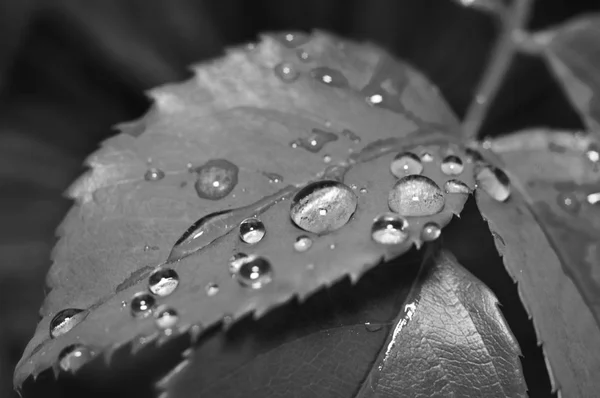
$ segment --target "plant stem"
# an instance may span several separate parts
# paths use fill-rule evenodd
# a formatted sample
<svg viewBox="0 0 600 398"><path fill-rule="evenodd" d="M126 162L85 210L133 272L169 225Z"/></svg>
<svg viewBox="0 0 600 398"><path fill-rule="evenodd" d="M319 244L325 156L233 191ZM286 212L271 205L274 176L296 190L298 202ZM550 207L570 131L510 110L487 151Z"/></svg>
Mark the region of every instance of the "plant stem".
<svg viewBox="0 0 600 398"><path fill-rule="evenodd" d="M489 107L496 94L511 63L514 54L518 47L514 40L515 34L524 30L534 0L515 0L512 8L504 17L502 31L493 51L491 58L477 89L476 94L469 107L463 123L463 130L462 134L465 141L468 142L475 140L479 131L488 112Z"/></svg>

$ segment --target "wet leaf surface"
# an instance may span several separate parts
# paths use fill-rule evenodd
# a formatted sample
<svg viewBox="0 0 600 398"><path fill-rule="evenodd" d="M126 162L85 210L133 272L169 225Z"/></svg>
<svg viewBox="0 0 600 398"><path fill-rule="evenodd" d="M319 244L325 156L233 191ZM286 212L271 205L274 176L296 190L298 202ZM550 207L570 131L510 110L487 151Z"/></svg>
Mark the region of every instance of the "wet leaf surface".
<svg viewBox="0 0 600 398"><path fill-rule="evenodd" d="M194 351L188 352L183 363L159 384L168 397L210 396L233 397L259 396L266 397L349 397L446 396L525 397L526 389L518 357L519 349L498 308L497 300L490 290L459 265L450 253L442 253L418 268L402 259L382 266L366 275L346 297L334 289L330 295L323 292L299 306L287 317L279 318L269 315L261 321L241 323L226 335L220 334L208 339Z"/></svg>
<svg viewBox="0 0 600 398"><path fill-rule="evenodd" d="M551 68L562 85L573 105L590 131L600 135L600 14L590 14L572 20L553 30L539 34L534 38L543 49Z"/></svg>
<svg viewBox="0 0 600 398"><path fill-rule="evenodd" d="M289 34L264 37L262 44L231 50L226 58L196 67L193 80L153 90L154 108L145 118L122 126L123 133L105 142L102 149L87 160L92 170L73 185L69 193L77 202L59 229L61 238L54 252L54 264L47 279L51 289L42 309L43 318L15 374L16 384L56 363L62 350L74 343L93 345L94 354L112 350L139 335L166 338L150 314L160 304L176 309L179 322L169 333L185 332L193 323L206 327L225 319L225 324L253 311L257 316L297 295L302 298L348 274L353 281L383 258L398 255L424 240L420 235L426 223L434 223L441 228L461 209L467 196L463 193L443 193L445 205L426 217L408 217L408 239L391 247L370 240L372 219L391 208L389 192L398 178L389 171L393 156L408 149L433 155L422 173L442 189L448 180L458 178L442 172L441 161L449 154L465 156L450 134L457 131L456 121L437 93L421 75L373 47L342 42L323 33L307 37ZM315 180L343 181L357 209L346 214L332 208L302 207L323 216L347 217L347 225L325 235L291 222L290 207L302 187ZM166 297L149 295L148 276L156 269L175 271L180 282ZM87 310L85 318L67 322L70 331L50 340L50 323L64 309ZM238 225L247 218L259 218L267 232L252 246L240 238ZM309 251L300 255L293 243L306 233L313 242ZM470 190L474 187L471 164L458 177ZM289 63L298 76L292 79L282 77L281 62ZM312 55L309 61L297 58L299 49ZM237 253L244 260L233 265L230 257ZM376 105L372 103L373 94L386 97Z"/></svg>
<svg viewBox="0 0 600 398"><path fill-rule="evenodd" d="M565 396L590 396L600 387L597 378L582 375L599 374L600 360L596 354L600 341L600 277L600 259L598 247L600 240L600 214L597 203L590 202L590 196L600 191L600 170L594 153L597 143L592 136L555 131L529 130L489 142L487 147L495 153L494 158L510 178L511 197L503 203L494 199L483 190L477 190L477 202L483 216L487 218L508 271L518 283L520 296L535 325L539 341L549 362L549 369L555 387Z"/></svg>

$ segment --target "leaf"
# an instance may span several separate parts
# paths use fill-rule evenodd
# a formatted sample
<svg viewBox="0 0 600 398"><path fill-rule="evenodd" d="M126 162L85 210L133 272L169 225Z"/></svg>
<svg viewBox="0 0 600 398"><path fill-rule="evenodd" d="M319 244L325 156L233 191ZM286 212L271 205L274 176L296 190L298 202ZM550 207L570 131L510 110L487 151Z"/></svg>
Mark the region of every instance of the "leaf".
<svg viewBox="0 0 600 398"><path fill-rule="evenodd" d="M600 191L598 162L592 153L597 143L593 137L559 131L529 130L488 142L486 147L492 151L497 165L505 170L511 182L511 197L504 203L494 200L482 189L477 190L476 198L482 215L487 219L508 271L518 283L520 296L533 321L548 362L554 388L561 391L564 396L591 396L600 388L599 379L585 375L597 374L600 369L600 359L597 354L600 343L600 330L598 324L600 312L600 259L598 247L600 240L600 213L597 205L589 202L589 195Z"/></svg>
<svg viewBox="0 0 600 398"><path fill-rule="evenodd" d="M442 159L451 154L467 159L450 134L457 132L457 122L431 85L417 72L371 46L344 43L321 32L310 37L299 34L265 36L261 44L230 51L226 58L196 67L193 80L151 91L156 106L143 119L123 126L124 133L105 142L103 148L88 160L92 170L75 184L69 193L77 202L59 229L61 239L54 251L54 264L47 279L51 289L42 309L43 317L15 373L15 385L53 365L74 344L88 344L90 353L104 352L108 358L114 349L140 335L147 340L167 338L146 311L154 302L177 310L178 323L172 335L191 330L195 336L202 329L225 319L227 324L253 311L256 317L297 295L301 300L316 290L349 275L353 281L383 258L397 256L422 241L421 232L429 222L442 227L463 208L465 193L436 193L434 204L445 203L443 211L424 217L410 217L404 243L385 247L370 240L373 218L388 210L388 195L397 178L389 172L395 154L408 148L420 155L428 154L422 173L443 189L447 180L460 179L468 191L474 187L471 162L459 165L463 174L450 176L441 172ZM313 188L322 180L347 202L331 201L325 204L333 224L348 221L348 227L326 234L301 231L290 222L290 199L309 184ZM247 251L246 260L257 257L266 279L243 288L230 274L230 256ZM258 217L268 231L260 243L250 247L239 239L238 224L248 217ZM162 278L159 297L149 296L149 273L164 270L175 278ZM314 242L307 253L294 251L294 240L305 234ZM50 339L50 325L59 325L60 334ZM299 201L301 211L311 211L306 201Z"/></svg>
<svg viewBox="0 0 600 398"><path fill-rule="evenodd" d="M568 21L561 26L550 31L539 33L533 36L533 41L541 47L552 70L562 85L571 102L580 115L588 130L596 134L600 134L600 66L600 14L591 14Z"/></svg>
<svg viewBox="0 0 600 398"><path fill-rule="evenodd" d="M283 396L306 397L323 396L356 397L445 396L526 397L526 388L518 356L519 347L498 309L497 300L491 291L458 264L450 253L442 253L428 259L416 279L399 278L397 267L406 263L390 264L381 267L396 269L367 275L351 292L361 301L343 300L337 296L307 302L293 311L292 326L282 329L283 322L260 327L247 324L227 337L222 334L213 337L191 352L181 366L163 380L161 387L169 398L217 395L224 398L254 396L268 397ZM334 310L342 312L321 319L322 305L328 307L341 302ZM415 281L404 301L389 292L405 291L411 280ZM372 323L374 313L383 318L396 317L391 323ZM373 298L373 290L379 291Z"/></svg>

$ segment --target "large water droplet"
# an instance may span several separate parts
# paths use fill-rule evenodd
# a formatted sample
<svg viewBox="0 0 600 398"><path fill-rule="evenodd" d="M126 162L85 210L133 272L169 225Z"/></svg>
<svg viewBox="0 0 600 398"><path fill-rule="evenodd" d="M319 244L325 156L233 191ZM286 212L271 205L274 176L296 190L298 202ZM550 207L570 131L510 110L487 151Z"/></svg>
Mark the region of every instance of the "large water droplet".
<svg viewBox="0 0 600 398"><path fill-rule="evenodd" d="M318 234L330 232L338 229L344 226L356 210L358 201L356 196L352 190L342 183L330 180L323 180L308 184L297 193L292 201L290 213L291 218L296 225L302 229L310 232Z"/></svg>
<svg viewBox="0 0 600 398"><path fill-rule="evenodd" d="M425 224L421 232L421 239L426 242L432 241L438 239L441 234L441 229L439 225L433 222L432 222Z"/></svg>
<svg viewBox="0 0 600 398"><path fill-rule="evenodd" d="M134 317L141 318L146 317L151 314L153 310L156 303L155 298L151 295L147 293L143 292L137 292L133 297L130 305L131 313Z"/></svg>
<svg viewBox="0 0 600 398"><path fill-rule="evenodd" d="M171 294L177 287L179 283L179 277L176 271L170 268L159 268L150 275L148 279L149 289L155 295L163 297Z"/></svg>
<svg viewBox="0 0 600 398"><path fill-rule="evenodd" d="M412 153L398 153L392 161L390 165L390 169L393 175L399 178L401 178L407 175L416 174L420 174L423 170L423 166L419 157Z"/></svg>
<svg viewBox="0 0 600 398"><path fill-rule="evenodd" d="M445 202L444 195L438 185L432 180L427 177L419 175L409 175L398 180L390 192L388 199L388 203L391 210L405 216L426 216L435 214L439 212L443 209Z"/></svg>
<svg viewBox="0 0 600 398"><path fill-rule="evenodd" d="M464 166L461 158L457 156L453 155L449 155L442 160L441 167L442 172L448 175L457 175L462 173L464 169Z"/></svg>
<svg viewBox="0 0 600 398"><path fill-rule="evenodd" d="M84 316L83 311L84 310L72 308L62 310L56 314L53 318L50 323L50 337L55 338L68 332L79 323L83 320Z"/></svg>
<svg viewBox="0 0 600 398"><path fill-rule="evenodd" d="M294 249L298 252L304 252L308 250L309 250L312 245L313 242L311 238L305 235L303 235L298 237L294 243Z"/></svg>
<svg viewBox="0 0 600 398"><path fill-rule="evenodd" d="M165 177L165 173L161 170L157 168L152 168L148 170L147 170L144 176L144 179L148 181L158 181L164 178Z"/></svg>
<svg viewBox="0 0 600 398"><path fill-rule="evenodd" d="M207 162L194 170L197 174L197 180L195 183L195 188L197 193L200 198L212 200L218 200L227 196L234 188L238 182L238 176L239 168L234 164L224 159L214 159Z"/></svg>
<svg viewBox="0 0 600 398"><path fill-rule="evenodd" d="M59 368L66 372L74 372L76 371L92 359L95 353L88 347L84 345L80 344L72 344L62 349L58 357Z"/></svg>
<svg viewBox="0 0 600 398"><path fill-rule="evenodd" d="M250 255L240 259L240 267L235 274L236 278L241 285L253 288L254 289L259 289L272 281L273 271L271 265L267 259L254 255Z"/></svg>
<svg viewBox="0 0 600 398"><path fill-rule="evenodd" d="M453 179L454 180L449 180L445 183L444 188L446 193L449 194L469 194L471 191L469 187L466 184L459 180Z"/></svg>
<svg viewBox="0 0 600 398"><path fill-rule="evenodd" d="M570 193L560 193L557 197L557 202L560 207L566 211L574 214L578 212L581 207L581 203L574 194Z"/></svg>
<svg viewBox="0 0 600 398"><path fill-rule="evenodd" d="M388 245L400 244L406 241L409 235L406 229L408 227L408 223L405 219L394 213L384 213L376 218L372 224L371 235L373 240L378 243Z"/></svg>
<svg viewBox="0 0 600 398"><path fill-rule="evenodd" d="M347 78L339 71L328 67L318 67L311 70L311 75L318 81L329 86L339 88L343 88L348 87L349 83Z"/></svg>
<svg viewBox="0 0 600 398"><path fill-rule="evenodd" d="M501 170L492 166L485 166L480 169L476 176L477 186L482 189L495 200L503 202L509 199L511 192L509 177Z"/></svg>
<svg viewBox="0 0 600 398"><path fill-rule="evenodd" d="M295 81L299 77L299 73L297 69L293 65L289 63L284 62L277 64L274 68L274 72L277 77L284 82L289 83Z"/></svg>
<svg viewBox="0 0 600 398"><path fill-rule="evenodd" d="M307 43L310 39L310 38L307 34L299 32L294 33L288 33L275 35L276 40L277 39L287 47L290 48L295 48L299 46Z"/></svg>
<svg viewBox="0 0 600 398"><path fill-rule="evenodd" d="M294 148L301 147L313 153L319 152L327 143L338 140L338 136L334 133L325 131L318 129L313 129L311 133L308 137L304 137L292 142L290 145Z"/></svg>
<svg viewBox="0 0 600 398"><path fill-rule="evenodd" d="M264 224L259 219L255 218L250 218L243 220L240 224L239 229L239 233L240 239L244 242L248 244L253 245L261 241L266 234L266 230Z"/></svg>
<svg viewBox="0 0 600 398"><path fill-rule="evenodd" d="M173 327L177 324L179 317L177 311L171 307L161 306L155 312L155 322L157 327L161 329L169 329Z"/></svg>

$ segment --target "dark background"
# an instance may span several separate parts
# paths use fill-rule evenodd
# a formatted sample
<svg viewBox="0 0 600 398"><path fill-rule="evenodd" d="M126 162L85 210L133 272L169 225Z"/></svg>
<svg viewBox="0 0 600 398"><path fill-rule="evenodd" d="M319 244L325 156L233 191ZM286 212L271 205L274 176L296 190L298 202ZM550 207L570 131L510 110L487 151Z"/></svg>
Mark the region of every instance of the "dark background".
<svg viewBox="0 0 600 398"><path fill-rule="evenodd" d="M44 290L44 276L50 264L50 251L55 242L54 231L71 204L61 196L72 180L83 171L82 160L113 132L111 125L139 117L150 105L142 92L157 85L190 77L185 65L220 55L226 46L255 39L262 30L325 29L349 38L373 41L422 70L437 84L458 115L464 114L498 29L488 16L457 6L450 0L161 0L0 0L0 397L12 397L12 370L36 325ZM519 56L483 130L485 134L496 134L532 125L578 128L581 124L540 60ZM548 383L532 329L518 301L515 290L496 255L490 240L481 243L482 222L473 210L464 219L456 251L463 264L486 263L486 269L469 267L492 287L504 305L503 309L526 354L526 360L537 363L525 368L532 396L548 396ZM537 0L531 28L540 29L600 6L597 1Z"/></svg>

